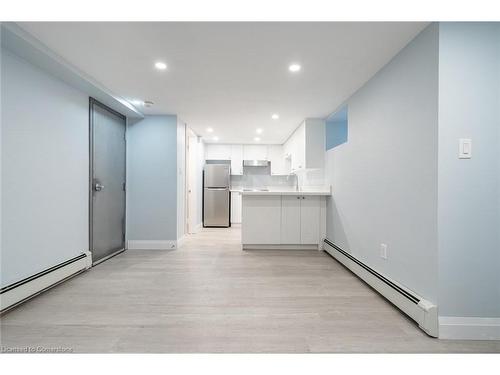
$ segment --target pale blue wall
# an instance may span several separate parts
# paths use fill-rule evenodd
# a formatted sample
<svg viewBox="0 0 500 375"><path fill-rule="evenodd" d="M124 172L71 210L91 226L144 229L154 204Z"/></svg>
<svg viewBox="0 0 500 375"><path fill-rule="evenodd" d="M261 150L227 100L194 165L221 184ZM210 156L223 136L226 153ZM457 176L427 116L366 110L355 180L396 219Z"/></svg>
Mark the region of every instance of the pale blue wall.
<svg viewBox="0 0 500 375"><path fill-rule="evenodd" d="M327 173L334 192L328 204L327 227L329 237L376 269L439 305L439 316L476 317L500 317L500 23L441 23L430 25L345 103L349 106L349 139L327 152ZM458 138L472 138L472 160L462 160L458 158ZM388 244L388 261L379 258L379 246L382 242Z"/></svg>
<svg viewBox="0 0 500 375"><path fill-rule="evenodd" d="M173 115L158 115L156 116L147 116L142 120L128 126L127 143L127 160L128 164L127 175L127 240L169 240L176 241L177 235L177 117Z"/></svg>
<svg viewBox="0 0 500 375"><path fill-rule="evenodd" d="M410 43L346 102L349 113L349 134L347 142L327 151L327 173L329 182L332 186L332 198L328 201L327 216L327 236L341 247L350 252L375 269L418 293L429 300L437 303L437 152L438 110L437 106L438 86L438 27L434 24L428 27ZM380 258L380 243L388 244L388 260Z"/></svg>
<svg viewBox="0 0 500 375"><path fill-rule="evenodd" d="M1 285L4 286L37 273L76 256L88 248L88 148L88 96L3 49L1 53L1 117L2 139L1 147L2 199Z"/></svg>
<svg viewBox="0 0 500 375"><path fill-rule="evenodd" d="M347 106L345 106L327 118L325 128L325 142L326 150L329 150L344 143L348 141L348 110Z"/></svg>
<svg viewBox="0 0 500 375"><path fill-rule="evenodd" d="M439 91L439 312L441 316L486 317L500 317L500 115L500 27L498 23L440 23ZM465 160L458 159L458 138L472 138L472 158Z"/></svg>

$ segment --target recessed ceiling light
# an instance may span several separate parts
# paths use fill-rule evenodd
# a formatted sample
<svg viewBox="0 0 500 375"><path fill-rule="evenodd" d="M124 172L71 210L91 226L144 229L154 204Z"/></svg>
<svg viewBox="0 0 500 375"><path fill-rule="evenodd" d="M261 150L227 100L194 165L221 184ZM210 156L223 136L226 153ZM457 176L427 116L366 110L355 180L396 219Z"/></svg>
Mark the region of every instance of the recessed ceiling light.
<svg viewBox="0 0 500 375"><path fill-rule="evenodd" d="M213 128L209 127L205 130L209 133L212 133L213 132Z"/></svg>
<svg viewBox="0 0 500 375"><path fill-rule="evenodd" d="M214 140L212 141L218 141L219 139L219 137L218 136L214 136L212 139Z"/></svg>
<svg viewBox="0 0 500 375"><path fill-rule="evenodd" d="M144 106L148 108L153 106L154 103L151 101L148 100L144 102Z"/></svg>
<svg viewBox="0 0 500 375"><path fill-rule="evenodd" d="M301 65L296 63L294 63L289 66L289 71L292 72L297 72L301 70Z"/></svg>
<svg viewBox="0 0 500 375"><path fill-rule="evenodd" d="M166 70L167 68L167 64L163 62L158 61L158 62L155 63L155 68L159 70Z"/></svg>
<svg viewBox="0 0 500 375"><path fill-rule="evenodd" d="M260 137L256 137L255 136L254 141L259 142L261 140Z"/></svg>
<svg viewBox="0 0 500 375"><path fill-rule="evenodd" d="M272 114L271 118L274 120L275 120L279 119L279 115L275 113L276 114Z"/></svg>
<svg viewBox="0 0 500 375"><path fill-rule="evenodd" d="M257 134L262 134L263 130L262 128L257 128L256 131Z"/></svg>

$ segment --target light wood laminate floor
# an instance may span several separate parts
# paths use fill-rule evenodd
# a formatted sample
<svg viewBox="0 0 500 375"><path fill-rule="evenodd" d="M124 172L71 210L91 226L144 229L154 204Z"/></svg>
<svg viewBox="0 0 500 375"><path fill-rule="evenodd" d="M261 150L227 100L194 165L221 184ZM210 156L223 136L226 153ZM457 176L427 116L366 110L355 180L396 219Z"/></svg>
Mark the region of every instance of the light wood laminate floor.
<svg viewBox="0 0 500 375"><path fill-rule="evenodd" d="M444 341L430 338L394 307L325 253L316 251L242 251L239 244L241 229L207 229L188 237L180 249L171 251L128 251L109 260L35 298L1 317L1 344L5 347L68 347L77 352L350 352L500 352L500 343L484 341Z"/></svg>

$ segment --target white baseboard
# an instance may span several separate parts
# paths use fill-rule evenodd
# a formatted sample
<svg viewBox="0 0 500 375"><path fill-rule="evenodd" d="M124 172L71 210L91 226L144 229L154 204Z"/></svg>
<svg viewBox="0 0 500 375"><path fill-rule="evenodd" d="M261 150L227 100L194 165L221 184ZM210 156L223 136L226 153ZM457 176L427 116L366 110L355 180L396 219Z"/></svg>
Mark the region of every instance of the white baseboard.
<svg viewBox="0 0 500 375"><path fill-rule="evenodd" d="M472 340L500 340L500 317L496 318L468 317L451 317L443 316L439 318L439 339Z"/></svg>
<svg viewBox="0 0 500 375"><path fill-rule="evenodd" d="M3 287L0 296L0 310L4 311L39 294L66 279L92 266L91 252L86 251L80 259L74 260L70 260L26 279L13 284L9 286Z"/></svg>
<svg viewBox="0 0 500 375"><path fill-rule="evenodd" d="M177 248L177 241L173 240L127 240L127 249L134 250L171 250Z"/></svg>
<svg viewBox="0 0 500 375"><path fill-rule="evenodd" d="M183 236L176 241L176 244L177 248L180 248L185 241L186 237L186 234L183 235Z"/></svg>
<svg viewBox="0 0 500 375"><path fill-rule="evenodd" d="M201 231L202 227L202 225L203 224L199 223L193 228L191 228L191 231L187 233L186 234L190 235L195 234Z"/></svg>

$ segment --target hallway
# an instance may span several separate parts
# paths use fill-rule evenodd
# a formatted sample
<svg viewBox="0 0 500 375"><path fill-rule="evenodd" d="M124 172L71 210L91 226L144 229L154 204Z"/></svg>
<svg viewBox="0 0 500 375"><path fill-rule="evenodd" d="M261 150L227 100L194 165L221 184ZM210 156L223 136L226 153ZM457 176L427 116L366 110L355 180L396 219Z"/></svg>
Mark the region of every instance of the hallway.
<svg viewBox="0 0 500 375"><path fill-rule="evenodd" d="M500 352L499 342L446 341L429 338L395 308L325 253L313 251L240 251L240 228L234 227L229 229L204 229L198 234L189 236L177 251L127 251L62 284L22 305L1 317L1 344L5 347L37 346L70 348L75 352L449 352Z"/></svg>

